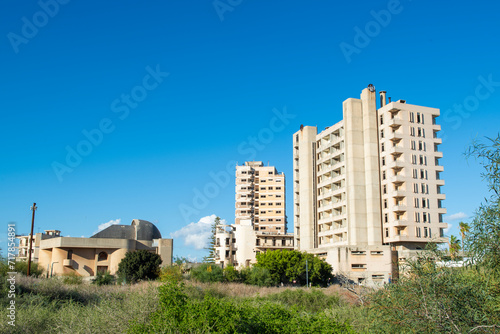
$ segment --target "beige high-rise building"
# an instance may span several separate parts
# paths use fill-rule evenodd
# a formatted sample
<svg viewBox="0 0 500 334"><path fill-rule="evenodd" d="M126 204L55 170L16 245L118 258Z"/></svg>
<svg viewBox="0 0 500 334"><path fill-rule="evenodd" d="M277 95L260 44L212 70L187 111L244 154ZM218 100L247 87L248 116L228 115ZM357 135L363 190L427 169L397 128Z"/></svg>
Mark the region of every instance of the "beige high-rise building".
<svg viewBox="0 0 500 334"><path fill-rule="evenodd" d="M445 184L440 175L444 168L438 164L443 154L437 150L441 140L436 136L441 127L435 123L439 113L438 109L407 104L402 100L386 103L386 92L380 92L381 107L377 110L375 88L371 85L362 91L360 99L348 98L343 104L343 120L319 133L316 127L304 126L293 136L294 158L294 208L295 248L323 256L333 267L335 272L359 283L374 284L386 282L397 273L397 262L414 255L429 242L445 243L444 230L448 225L441 219L446 210L442 207L442 200L446 199L440 188Z"/></svg>
<svg viewBox="0 0 500 334"><path fill-rule="evenodd" d="M266 166L260 161L252 161L236 166L235 217L235 225L221 225L216 227L216 252L215 263L223 265L233 265L240 268L255 263L257 254L268 250L287 249L293 250L294 246L294 239L293 234L287 233L287 225L285 203L285 175L278 172L274 166Z"/></svg>
<svg viewBox="0 0 500 334"><path fill-rule="evenodd" d="M250 220L253 226L256 231L277 232L286 233L287 227L285 205L285 177L284 173L278 173L275 167L271 166L266 166L260 161L252 161L236 167L236 202L235 225L240 224L241 220Z"/></svg>

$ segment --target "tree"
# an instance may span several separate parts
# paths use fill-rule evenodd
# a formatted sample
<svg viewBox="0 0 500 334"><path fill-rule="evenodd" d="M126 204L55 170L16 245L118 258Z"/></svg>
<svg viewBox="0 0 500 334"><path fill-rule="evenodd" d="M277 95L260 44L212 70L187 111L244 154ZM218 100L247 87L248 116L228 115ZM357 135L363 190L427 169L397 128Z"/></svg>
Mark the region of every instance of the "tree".
<svg viewBox="0 0 500 334"><path fill-rule="evenodd" d="M146 250L136 250L138 251L127 252L125 256L119 264L118 269L118 274L126 279L127 282L134 283L138 281L147 279L154 280L159 276L160 270L160 265L162 262L161 257L157 254L152 253Z"/></svg>
<svg viewBox="0 0 500 334"><path fill-rule="evenodd" d="M468 224L461 221L459 224L462 241L462 250L464 247L464 241L467 233L469 232L470 228Z"/></svg>
<svg viewBox="0 0 500 334"><path fill-rule="evenodd" d="M332 267L326 262L311 254L294 250L275 250L257 254L257 262L255 266L268 269L271 275L272 282L275 284L283 283L288 284L294 281L299 284L305 285L307 279L314 285L326 285L328 281L332 276ZM306 275L306 259L308 271Z"/></svg>
<svg viewBox="0 0 500 334"><path fill-rule="evenodd" d="M211 263L205 263L193 268L191 271L191 277L198 281L203 283L216 282L220 282L224 280L223 272L222 268L215 264Z"/></svg>
<svg viewBox="0 0 500 334"><path fill-rule="evenodd" d="M209 239L209 246L204 249L208 250L209 254L203 258L203 262L206 263L215 263L216 253L216 235L217 227L220 223L220 217L216 217L211 227L211 233Z"/></svg>
<svg viewBox="0 0 500 334"><path fill-rule="evenodd" d="M451 235L449 241L449 252L452 260L455 260L457 257L457 255L461 248L460 244L460 240L456 237L457 236Z"/></svg>
<svg viewBox="0 0 500 334"><path fill-rule="evenodd" d="M487 138L490 143L486 144L476 141L475 140L466 153L467 157L475 157L483 167L484 171L481 175L486 182L491 195L488 199L487 197L476 211L472 221L468 235L465 241L465 248L474 263L482 266L492 273L496 275L500 274L500 133L495 139Z"/></svg>

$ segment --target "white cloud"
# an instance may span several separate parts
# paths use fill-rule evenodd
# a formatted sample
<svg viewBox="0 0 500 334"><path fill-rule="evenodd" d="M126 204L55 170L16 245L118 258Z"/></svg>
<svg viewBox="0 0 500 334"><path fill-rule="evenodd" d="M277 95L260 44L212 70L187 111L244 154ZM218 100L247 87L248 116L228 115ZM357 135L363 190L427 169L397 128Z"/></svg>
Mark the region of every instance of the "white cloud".
<svg viewBox="0 0 500 334"><path fill-rule="evenodd" d="M201 218L197 223L193 222L185 226L179 230L174 232L170 234L171 238L178 238L183 240L184 245L193 247L197 250L203 249L208 247L209 242L211 235L211 227L214 222L216 218L215 214ZM221 220L221 223L225 224L225 220Z"/></svg>
<svg viewBox="0 0 500 334"><path fill-rule="evenodd" d="M447 228L444 229L444 233L447 235L450 230L453 226L453 224L449 223L448 224Z"/></svg>
<svg viewBox="0 0 500 334"><path fill-rule="evenodd" d="M464 219L468 217L464 212L457 212L459 213L452 214L446 217L446 220L449 221L453 221L461 219Z"/></svg>
<svg viewBox="0 0 500 334"><path fill-rule="evenodd" d="M121 220L122 219L114 219L116 220L111 220L105 223L101 224L98 226L98 230L93 233L95 234L103 230L112 225L120 224Z"/></svg>

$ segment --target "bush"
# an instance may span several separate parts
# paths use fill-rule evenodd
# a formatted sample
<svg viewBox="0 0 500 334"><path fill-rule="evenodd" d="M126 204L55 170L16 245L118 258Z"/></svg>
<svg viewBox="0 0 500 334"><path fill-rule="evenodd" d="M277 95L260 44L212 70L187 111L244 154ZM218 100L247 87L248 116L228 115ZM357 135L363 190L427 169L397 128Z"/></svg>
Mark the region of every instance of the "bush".
<svg viewBox="0 0 500 334"><path fill-rule="evenodd" d="M323 312L315 314L307 314L300 311L296 308L292 308L269 301L257 301L253 299L248 299L241 301L223 298L218 298L208 293L200 300L188 298L184 290L184 284L168 283L159 288L160 302L159 309L150 318L150 322L141 324L133 323L128 333L308 333L354 333L349 325L335 321L335 319Z"/></svg>
<svg viewBox="0 0 500 334"><path fill-rule="evenodd" d="M178 282L182 281L183 278L181 265L180 265L174 264L176 265L166 266L160 269L160 280L163 282Z"/></svg>
<svg viewBox="0 0 500 334"><path fill-rule="evenodd" d="M241 271L241 275L244 283L251 285L256 285L261 287L266 286L277 285L272 279L270 272L267 268L257 267L256 265L251 267L246 267Z"/></svg>
<svg viewBox="0 0 500 334"><path fill-rule="evenodd" d="M119 264L117 273L129 283L134 283L140 280L153 280L159 277L160 271L160 265L162 262L161 257L157 254L152 253L146 250L136 250L138 251L127 252L125 256Z"/></svg>
<svg viewBox="0 0 500 334"><path fill-rule="evenodd" d="M71 273L64 274L62 275L63 279L63 283L66 284L74 285L77 284L82 284L83 280L81 276L75 272L69 272Z"/></svg>
<svg viewBox="0 0 500 334"><path fill-rule="evenodd" d="M98 272L96 276L92 281L92 284L95 284L99 286L104 285L109 285L114 284L115 280L115 276L111 275L109 271L104 272L106 273Z"/></svg>
<svg viewBox="0 0 500 334"><path fill-rule="evenodd" d="M223 274L223 270L217 265L208 263L204 263L196 267L191 270L191 277L198 281L203 283L216 282L220 282L224 280Z"/></svg>
<svg viewBox="0 0 500 334"><path fill-rule="evenodd" d="M32 262L30 268L30 276L39 277L43 274L43 269L38 263ZM20 261L15 263L15 271L24 275L27 275L28 264L27 261Z"/></svg>
<svg viewBox="0 0 500 334"><path fill-rule="evenodd" d="M236 282L240 281L240 273L233 267L235 266L228 265L230 266L226 266L223 271L225 281L230 282Z"/></svg>

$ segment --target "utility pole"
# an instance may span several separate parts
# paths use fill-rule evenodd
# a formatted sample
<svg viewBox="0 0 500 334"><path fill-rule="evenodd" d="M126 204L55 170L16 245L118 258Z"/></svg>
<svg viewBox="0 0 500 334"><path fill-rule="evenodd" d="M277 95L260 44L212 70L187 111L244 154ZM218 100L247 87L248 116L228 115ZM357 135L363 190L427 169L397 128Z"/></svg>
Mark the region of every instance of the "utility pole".
<svg viewBox="0 0 500 334"><path fill-rule="evenodd" d="M37 209L36 204L37 203L33 203L33 205L30 209L32 210L32 219L31 230L29 246L28 259L28 263L27 274L28 278L30 276L31 258L32 248L33 234L34 226L35 210Z"/></svg>
<svg viewBox="0 0 500 334"><path fill-rule="evenodd" d="M308 261L306 257L306 285L307 289L309 287L308 276Z"/></svg>

